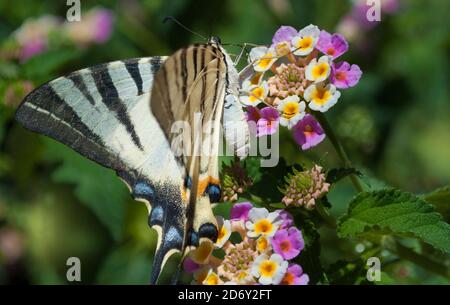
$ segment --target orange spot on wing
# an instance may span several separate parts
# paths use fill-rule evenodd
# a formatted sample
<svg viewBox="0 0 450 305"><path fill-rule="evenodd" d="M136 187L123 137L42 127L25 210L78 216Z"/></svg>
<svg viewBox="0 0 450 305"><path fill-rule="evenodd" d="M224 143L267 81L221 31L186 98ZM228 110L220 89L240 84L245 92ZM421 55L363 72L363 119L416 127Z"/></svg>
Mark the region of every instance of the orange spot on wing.
<svg viewBox="0 0 450 305"><path fill-rule="evenodd" d="M204 193L208 185L211 183L211 184L220 185L220 181L218 179L211 177L213 176L208 176L208 177L203 179L199 181L198 188L198 194L201 195Z"/></svg>

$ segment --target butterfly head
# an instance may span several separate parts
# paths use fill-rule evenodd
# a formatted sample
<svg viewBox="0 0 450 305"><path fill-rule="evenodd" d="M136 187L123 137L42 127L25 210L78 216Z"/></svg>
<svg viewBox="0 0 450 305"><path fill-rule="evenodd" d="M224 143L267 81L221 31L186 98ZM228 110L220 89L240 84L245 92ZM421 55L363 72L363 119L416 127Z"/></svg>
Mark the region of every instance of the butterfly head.
<svg viewBox="0 0 450 305"><path fill-rule="evenodd" d="M215 36L211 36L208 41L208 43L215 44L221 44L221 39L219 37Z"/></svg>

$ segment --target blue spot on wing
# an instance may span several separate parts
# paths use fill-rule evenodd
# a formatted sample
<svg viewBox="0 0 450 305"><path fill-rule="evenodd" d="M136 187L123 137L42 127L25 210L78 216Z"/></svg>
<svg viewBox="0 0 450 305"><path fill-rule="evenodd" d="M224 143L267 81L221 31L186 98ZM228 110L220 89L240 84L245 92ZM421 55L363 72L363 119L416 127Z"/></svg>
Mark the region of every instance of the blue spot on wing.
<svg viewBox="0 0 450 305"><path fill-rule="evenodd" d="M133 194L134 198L142 198L152 202L154 197L154 193L153 189L148 182L144 181L138 181L134 186L133 190Z"/></svg>
<svg viewBox="0 0 450 305"><path fill-rule="evenodd" d="M165 237L166 241L167 242L175 245L183 242L183 237L180 233L178 229L174 227L170 227L166 233ZM171 246L173 246L172 244Z"/></svg>
<svg viewBox="0 0 450 305"><path fill-rule="evenodd" d="M156 206L152 208L150 215L149 222L150 226L157 224L161 225L163 221L164 215L164 211L162 206Z"/></svg>

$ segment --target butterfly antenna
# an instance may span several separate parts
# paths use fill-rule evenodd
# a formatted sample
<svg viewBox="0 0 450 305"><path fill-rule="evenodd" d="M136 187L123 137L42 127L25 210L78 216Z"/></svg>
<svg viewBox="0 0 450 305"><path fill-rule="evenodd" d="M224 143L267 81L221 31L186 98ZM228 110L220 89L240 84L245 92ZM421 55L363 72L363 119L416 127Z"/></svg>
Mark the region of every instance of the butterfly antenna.
<svg viewBox="0 0 450 305"><path fill-rule="evenodd" d="M187 31L202 38L204 40L209 40L206 37L190 29L183 24L174 17L172 16L167 16L163 19L163 23L166 23L168 21L172 21L174 22L181 27Z"/></svg>

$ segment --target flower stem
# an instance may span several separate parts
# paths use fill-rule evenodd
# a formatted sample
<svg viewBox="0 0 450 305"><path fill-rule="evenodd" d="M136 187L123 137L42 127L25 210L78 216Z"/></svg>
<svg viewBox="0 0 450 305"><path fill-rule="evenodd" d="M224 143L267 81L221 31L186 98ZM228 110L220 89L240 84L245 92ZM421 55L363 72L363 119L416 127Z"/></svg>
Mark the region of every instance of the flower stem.
<svg viewBox="0 0 450 305"><path fill-rule="evenodd" d="M442 276L450 280L450 269L446 266L430 259L429 258L414 251L402 245L398 242L394 242L396 243L392 246L386 248L391 251L397 255L402 259L407 260L427 270Z"/></svg>
<svg viewBox="0 0 450 305"><path fill-rule="evenodd" d="M333 229L337 229L337 225L336 221L328 212L324 207L322 203L320 201L316 203L315 209L327 226Z"/></svg>
<svg viewBox="0 0 450 305"><path fill-rule="evenodd" d="M345 167L350 168L353 166L347 155L342 145L335 134L331 126L323 113L318 112L315 115L324 130L326 134L329 138L336 151L343 163ZM363 192L364 189L358 177L354 174L349 175L349 176L355 188L358 192Z"/></svg>

